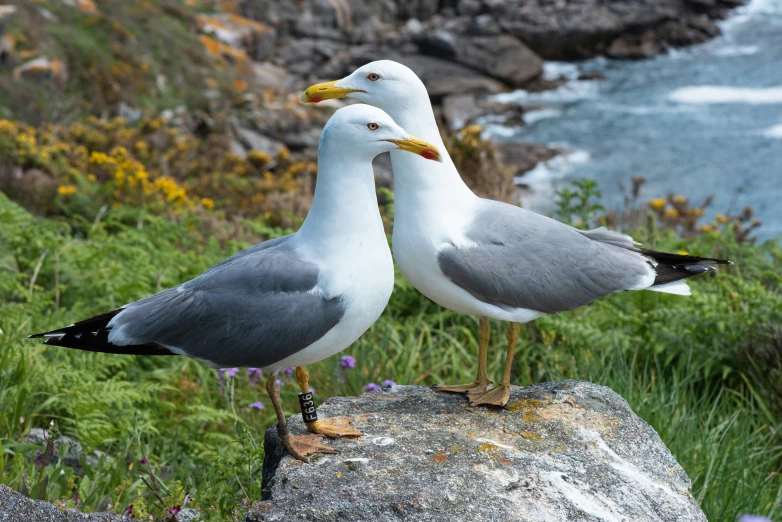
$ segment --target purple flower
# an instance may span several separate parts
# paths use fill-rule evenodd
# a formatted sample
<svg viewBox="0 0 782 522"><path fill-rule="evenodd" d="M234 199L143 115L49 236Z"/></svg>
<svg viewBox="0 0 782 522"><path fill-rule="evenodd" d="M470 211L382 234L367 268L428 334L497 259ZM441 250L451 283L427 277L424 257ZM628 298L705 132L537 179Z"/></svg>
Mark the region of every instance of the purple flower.
<svg viewBox="0 0 782 522"><path fill-rule="evenodd" d="M295 369L291 367L287 368L285 368L281 371L289 376L292 375L294 373Z"/></svg>
<svg viewBox="0 0 782 522"><path fill-rule="evenodd" d="M343 368L350 369L354 368L356 363L356 359L353 357L349 355L345 355L340 358L340 360L339 365Z"/></svg>
<svg viewBox="0 0 782 522"><path fill-rule="evenodd" d="M262 370L259 368L257 368L252 367L247 369L247 374L250 379L257 383L259 381L263 374Z"/></svg>
<svg viewBox="0 0 782 522"><path fill-rule="evenodd" d="M126 509L124 513L125 516L129 516L132 517L133 515L133 504L130 504Z"/></svg>
<svg viewBox="0 0 782 522"><path fill-rule="evenodd" d="M738 522L773 522L773 521L765 517L754 515L743 515L740 517Z"/></svg>
<svg viewBox="0 0 782 522"><path fill-rule="evenodd" d="M280 388L284 385L284 381L279 379L276 379L276 383L279 388Z"/></svg>
<svg viewBox="0 0 782 522"><path fill-rule="evenodd" d="M144 458L142 458L139 462L140 465L147 465L148 463L148 461Z"/></svg>
<svg viewBox="0 0 782 522"><path fill-rule="evenodd" d="M372 382L370 382L370 383L366 385L365 390L368 391L377 391L381 389L381 387L376 384Z"/></svg>
<svg viewBox="0 0 782 522"><path fill-rule="evenodd" d="M397 382L396 384L393 380L386 379L388 380L384 380L381 384L382 387L387 387L396 386Z"/></svg>
<svg viewBox="0 0 782 522"><path fill-rule="evenodd" d="M176 505L169 510L169 514L171 517L175 517L181 510L181 507L178 505Z"/></svg>
<svg viewBox="0 0 782 522"><path fill-rule="evenodd" d="M218 370L218 375L221 377L226 376L230 378L231 378L235 377L238 373L239 372L239 368L222 368Z"/></svg>
<svg viewBox="0 0 782 522"><path fill-rule="evenodd" d="M253 408L259 410L264 410L265 408L262 402L258 401L257 401L250 404L249 405L250 408Z"/></svg>

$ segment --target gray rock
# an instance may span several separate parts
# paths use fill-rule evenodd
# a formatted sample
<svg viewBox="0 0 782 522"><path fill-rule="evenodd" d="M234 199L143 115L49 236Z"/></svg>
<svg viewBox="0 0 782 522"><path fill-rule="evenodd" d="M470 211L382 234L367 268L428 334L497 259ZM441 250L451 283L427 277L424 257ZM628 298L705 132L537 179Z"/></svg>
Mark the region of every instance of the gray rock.
<svg viewBox="0 0 782 522"><path fill-rule="evenodd" d="M67 452L63 460L63 464L68 467L74 468L77 472L81 472L81 466L80 461L84 455L81 444L73 438L63 435L58 440L54 442L54 449L53 458L55 462L59 459L60 450L63 444L68 444ZM23 443L40 445L43 449L32 452L32 458L36 459L43 454L46 443L46 430L39 428L33 428L23 438Z"/></svg>
<svg viewBox="0 0 782 522"><path fill-rule="evenodd" d="M177 513L176 518L176 522L198 522L200 519L200 514L198 510L191 508L183 508Z"/></svg>
<svg viewBox="0 0 782 522"><path fill-rule="evenodd" d="M618 521L706 521L690 490L690 481L654 430L634 414L628 404L609 388L585 382L564 381L513 389L507 409L470 408L463 396L439 393L423 387L397 386L357 397L328 399L319 410L321 418L350 416L365 435L357 439L329 441L341 454L313 456L310 464L302 463L285 454L274 428L266 432L263 492L265 500L252 507L245 522L273 521L400 520L433 521ZM299 414L290 419L293 434L306 434Z"/></svg>
<svg viewBox="0 0 782 522"><path fill-rule="evenodd" d="M421 52L459 63L498 79L513 87L520 87L542 74L543 60L517 39L509 35L471 36L443 30L423 34L417 41Z"/></svg>
<svg viewBox="0 0 782 522"><path fill-rule="evenodd" d="M267 137L251 129L244 127L237 127L235 130L236 139L243 145L246 150L253 150L275 156L280 149L285 147L285 143Z"/></svg>
<svg viewBox="0 0 782 522"><path fill-rule="evenodd" d="M131 518L112 513L83 513L76 510L62 511L48 502L32 500L11 489L4 485L0 485L0 522L132 522Z"/></svg>

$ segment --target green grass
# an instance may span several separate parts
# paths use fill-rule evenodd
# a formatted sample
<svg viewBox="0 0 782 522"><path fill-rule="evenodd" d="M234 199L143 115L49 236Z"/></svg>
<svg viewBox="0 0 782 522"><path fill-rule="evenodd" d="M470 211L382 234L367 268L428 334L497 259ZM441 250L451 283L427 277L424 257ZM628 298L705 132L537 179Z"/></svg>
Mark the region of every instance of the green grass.
<svg viewBox="0 0 782 522"><path fill-rule="evenodd" d="M187 358L138 358L45 347L24 338L27 334L73 322L187 280L245 245L203 239L193 218L176 222L122 208L108 212L100 222L39 220L0 195L0 482L31 495L89 511L107 509L122 512L132 503L136 517L148 513L165 520L167 509L182 502L186 491L210 519L225 520L242 515L246 501L259 500L263 430L275 420L262 385L250 382L243 372L221 387L215 372ZM693 492L711 521L732 521L745 512L782 519L780 359L782 308L779 268L780 246L770 243L760 246L734 243L729 232L702 235L686 247L695 254L729 256L737 266L693 281L693 297L685 298L648 292L628 292L601 300L573 312L546 317L524 326L514 368L514 382L519 385L570 378L584 379L609 386L624 397L638 414L655 428L693 481ZM367 383L391 379L400 384L459 383L474 378L477 319L444 310L418 295L404 280L398 277L396 291L383 317L346 352L358 360L353 370L341 369L336 355L309 368L319 401L330 396L360 394ZM42 468L25 457L32 448L22 440L31 427L48 427L53 419L57 430L80 441L88 454L97 448L112 457L88 463L83 479L56 461ZM504 359L504 324L493 322L489 371L498 376ZM661 249L678 250L686 245L674 236L638 229L634 236ZM284 377L283 402L287 413L297 412L296 384ZM263 236L282 234L257 222L250 224ZM263 412L248 407L256 400L267 405Z"/></svg>

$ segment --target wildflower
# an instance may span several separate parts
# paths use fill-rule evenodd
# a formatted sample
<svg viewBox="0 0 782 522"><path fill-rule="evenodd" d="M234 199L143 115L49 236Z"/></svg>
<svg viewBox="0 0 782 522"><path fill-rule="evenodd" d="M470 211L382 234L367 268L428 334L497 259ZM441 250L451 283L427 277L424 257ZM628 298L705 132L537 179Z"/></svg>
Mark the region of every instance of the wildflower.
<svg viewBox="0 0 782 522"><path fill-rule="evenodd" d="M181 510L181 506L177 505L176 505L169 510L169 516L172 517L176 517L176 516Z"/></svg>
<svg viewBox="0 0 782 522"><path fill-rule="evenodd" d="M68 195L74 194L76 191L76 187L73 185L64 185L59 187L58 188L58 194L65 196Z"/></svg>
<svg viewBox="0 0 782 522"><path fill-rule="evenodd" d="M368 391L378 391L382 388L373 382L370 382L370 383L366 385L365 390Z"/></svg>
<svg viewBox="0 0 782 522"><path fill-rule="evenodd" d="M388 380L384 380L381 384L382 387L389 387L396 386L397 382L396 384L393 380L387 379Z"/></svg>
<svg viewBox="0 0 782 522"><path fill-rule="evenodd" d="M350 369L354 368L356 363L356 359L353 357L349 355L345 355L340 358L340 360L339 365L343 368Z"/></svg>
<svg viewBox="0 0 782 522"><path fill-rule="evenodd" d="M130 504L126 509L124 513L125 516L133 517L133 504Z"/></svg>
<svg viewBox="0 0 782 522"><path fill-rule="evenodd" d="M264 410L265 408L262 402L258 401L257 401L247 405L251 408L253 408L259 410Z"/></svg>
<svg viewBox="0 0 782 522"><path fill-rule="evenodd" d="M708 225L703 225L700 227L700 231L706 233L711 231L712 229L712 227Z"/></svg>
<svg viewBox="0 0 782 522"><path fill-rule="evenodd" d="M239 372L239 368L222 368L218 370L218 375L221 377L227 376L228 378L232 378L236 376Z"/></svg>
<svg viewBox="0 0 782 522"><path fill-rule="evenodd" d="M667 201L663 198L658 198L649 201L649 206L653 208L654 209L660 209L665 206L666 202Z"/></svg>
<svg viewBox="0 0 782 522"><path fill-rule="evenodd" d="M678 210L674 208L666 208L664 212L664 216L667 217L677 217L679 214Z"/></svg>
<svg viewBox="0 0 782 522"><path fill-rule="evenodd" d="M684 250L679 250L677 253L680 255L688 255L688 252Z"/></svg>
<svg viewBox="0 0 782 522"><path fill-rule="evenodd" d="M724 224L728 222L728 218L724 215L722 214L717 214L715 217L716 221L722 224Z"/></svg>
<svg viewBox="0 0 782 522"><path fill-rule="evenodd" d="M247 369L247 375L255 382L259 382L260 378L263 374L262 370L259 368L252 367Z"/></svg>
<svg viewBox="0 0 782 522"><path fill-rule="evenodd" d="M140 465L147 465L148 463L148 461L144 458L142 458L139 462Z"/></svg>
<svg viewBox="0 0 782 522"><path fill-rule="evenodd" d="M281 388L284 384L285 384L283 380L277 379L276 378L276 383L277 387Z"/></svg>
<svg viewBox="0 0 782 522"><path fill-rule="evenodd" d="M677 195L673 197L673 202L677 204L683 204L687 202L687 200L684 196L678 195Z"/></svg>
<svg viewBox="0 0 782 522"><path fill-rule="evenodd" d="M282 369L284 370L281 371L289 376L294 373L295 369L291 367L290 367Z"/></svg>
<svg viewBox="0 0 782 522"><path fill-rule="evenodd" d="M211 198L202 198L201 202L204 207L210 209L214 208L214 200Z"/></svg>

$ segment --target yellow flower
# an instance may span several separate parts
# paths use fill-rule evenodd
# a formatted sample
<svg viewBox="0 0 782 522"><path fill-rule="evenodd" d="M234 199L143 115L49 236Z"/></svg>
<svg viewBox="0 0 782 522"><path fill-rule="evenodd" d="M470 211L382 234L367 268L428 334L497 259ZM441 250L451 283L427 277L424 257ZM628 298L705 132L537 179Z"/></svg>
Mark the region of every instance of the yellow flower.
<svg viewBox="0 0 782 522"><path fill-rule="evenodd" d="M665 206L666 202L666 200L662 198L658 198L649 201L649 205L654 209L660 209Z"/></svg>
<svg viewBox="0 0 782 522"><path fill-rule="evenodd" d="M677 253L680 255L688 255L688 252L684 250L679 250Z"/></svg>
<svg viewBox="0 0 782 522"><path fill-rule="evenodd" d="M706 233L712 231L712 227L708 225L703 225L700 227L700 231Z"/></svg>
<svg viewBox="0 0 782 522"><path fill-rule="evenodd" d="M58 194L65 196L73 194L76 192L76 187L73 185L65 185L58 187Z"/></svg>
<svg viewBox="0 0 782 522"><path fill-rule="evenodd" d="M210 209L214 208L214 200L210 198L202 198L201 202L204 207Z"/></svg>
<svg viewBox="0 0 782 522"><path fill-rule="evenodd" d="M678 210L674 208L667 208L664 212L664 216L667 217L677 217L679 214Z"/></svg>
<svg viewBox="0 0 782 522"><path fill-rule="evenodd" d="M722 214L717 214L715 217L716 221L722 224L724 224L728 222L728 218L724 215Z"/></svg>
<svg viewBox="0 0 782 522"><path fill-rule="evenodd" d="M673 199L673 202L679 204L683 204L687 202L687 199L683 196L679 195L675 195Z"/></svg>

